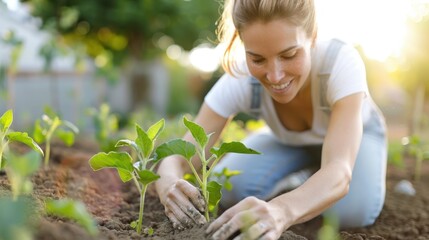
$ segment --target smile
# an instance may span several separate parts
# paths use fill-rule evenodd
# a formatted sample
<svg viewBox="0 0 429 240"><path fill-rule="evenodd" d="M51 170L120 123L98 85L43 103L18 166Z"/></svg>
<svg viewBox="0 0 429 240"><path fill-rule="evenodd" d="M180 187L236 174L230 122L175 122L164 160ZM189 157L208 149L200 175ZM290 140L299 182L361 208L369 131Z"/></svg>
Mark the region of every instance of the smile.
<svg viewBox="0 0 429 240"><path fill-rule="evenodd" d="M292 81L292 80L288 82L283 84L275 85L271 85L271 87L277 90L282 90L288 87Z"/></svg>

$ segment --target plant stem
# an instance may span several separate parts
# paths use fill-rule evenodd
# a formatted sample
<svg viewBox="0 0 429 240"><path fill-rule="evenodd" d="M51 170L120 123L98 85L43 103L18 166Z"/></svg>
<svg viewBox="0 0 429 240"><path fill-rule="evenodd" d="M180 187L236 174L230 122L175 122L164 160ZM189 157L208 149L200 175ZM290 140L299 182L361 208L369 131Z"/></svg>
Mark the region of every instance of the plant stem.
<svg viewBox="0 0 429 240"><path fill-rule="evenodd" d="M421 167L423 159L423 153L421 149L418 149L416 154L416 158L415 175L415 180L417 183L420 179Z"/></svg>
<svg viewBox="0 0 429 240"><path fill-rule="evenodd" d="M44 164L45 168L47 168L49 163L50 153L50 139L47 139L46 143L45 154Z"/></svg>
<svg viewBox="0 0 429 240"><path fill-rule="evenodd" d="M140 202L140 207L138 223L137 228L137 233L140 234L142 229L142 225L143 215L144 209L145 195L147 189L147 185L143 185L143 187L141 191Z"/></svg>
<svg viewBox="0 0 429 240"><path fill-rule="evenodd" d="M135 175L135 171L132 175L133 180L135 184L139 191L140 193L142 190L137 179Z"/></svg>

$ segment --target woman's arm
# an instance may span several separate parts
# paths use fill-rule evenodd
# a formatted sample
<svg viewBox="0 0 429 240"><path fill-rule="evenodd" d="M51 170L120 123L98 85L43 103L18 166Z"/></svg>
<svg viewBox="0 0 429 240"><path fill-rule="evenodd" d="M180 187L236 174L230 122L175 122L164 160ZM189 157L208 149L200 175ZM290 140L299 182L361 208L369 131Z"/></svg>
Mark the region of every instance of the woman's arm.
<svg viewBox="0 0 429 240"><path fill-rule="evenodd" d="M288 216L286 227L309 220L320 214L348 193L349 185L352 177L352 173L362 136L362 122L361 112L364 93L358 93L346 97L337 101L332 108L331 117L322 150L321 168L301 186L293 191L280 196L270 201L273 205L283 206L284 216Z"/></svg>
<svg viewBox="0 0 429 240"><path fill-rule="evenodd" d="M336 102L332 109L330 122L323 146L321 168L300 187L292 191L279 196L267 202L251 197L245 199L226 211L208 227L207 233L213 233L213 239L226 239L240 229L247 229L239 236L246 236L250 239L278 239L282 233L291 226L314 218L347 194L352 175L352 171L360 144L362 135L362 129L361 110L364 93L358 93L346 97Z"/></svg>
<svg viewBox="0 0 429 240"><path fill-rule="evenodd" d="M165 206L167 215L176 227L186 226L194 222L201 223L205 222L204 217L196 210L204 211L204 202L198 190L186 181L182 180L185 173L190 173L191 171L187 162L179 156L175 155L165 159L161 162L157 171L161 178L155 182L156 189L160 199L161 203ZM219 137L228 120L216 113L204 103L201 108L195 120L207 133L214 133L211 137L206 149L210 149ZM189 131L185 135L183 139L196 144L193 138ZM196 156L192 161L196 169L199 169L202 165Z"/></svg>

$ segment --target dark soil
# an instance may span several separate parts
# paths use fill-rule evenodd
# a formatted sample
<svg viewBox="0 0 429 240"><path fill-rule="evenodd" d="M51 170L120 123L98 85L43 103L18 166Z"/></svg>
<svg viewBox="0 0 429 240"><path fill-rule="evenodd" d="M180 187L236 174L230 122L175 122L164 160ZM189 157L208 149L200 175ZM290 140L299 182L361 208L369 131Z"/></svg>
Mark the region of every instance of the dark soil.
<svg viewBox="0 0 429 240"><path fill-rule="evenodd" d="M143 225L145 232L139 236L129 224L138 218L139 202L139 194L132 183L122 183L118 177L115 170L103 170L93 173L88 164L88 159L98 151L94 144L81 143L71 148L55 145L52 150L52 157L49 169L42 169L33 176L34 190L33 196L42 207L43 200L50 199L72 198L82 200L99 225L100 234L96 237L91 237L78 225L72 221L50 216L45 216L36 224L35 239L57 240L80 239L167 239L173 240L190 239L207 239L204 233L205 226L194 226L193 228L180 231L174 229L164 214L164 210L152 188L146 196L146 200ZM341 239L387 239L391 240L400 239L429 239L429 162L425 162L422 177L419 182L412 182L417 192L416 196L409 196L392 191L395 185L402 179L412 180L413 160L408 158L405 168L388 167L387 190L386 201L380 217L373 226L364 228L342 230L339 234ZM322 218L318 217L306 223L294 226L282 235L280 239L317 239L317 233L322 225ZM4 173L0 178L0 191L7 193L10 189L10 185ZM153 236L146 233L150 227L154 230Z"/></svg>

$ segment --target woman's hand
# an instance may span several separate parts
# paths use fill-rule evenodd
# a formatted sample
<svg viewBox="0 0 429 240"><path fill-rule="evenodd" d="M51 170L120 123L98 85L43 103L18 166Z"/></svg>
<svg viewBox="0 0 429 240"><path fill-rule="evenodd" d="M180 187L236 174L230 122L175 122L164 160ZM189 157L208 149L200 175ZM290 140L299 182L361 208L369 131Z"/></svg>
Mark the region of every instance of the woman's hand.
<svg viewBox="0 0 429 240"><path fill-rule="evenodd" d="M233 240L243 239L253 240L252 239L274 240L278 239L282 233L289 226L286 226L286 217L282 208L258 199L254 197L248 197L226 211L209 226L206 231L207 234L212 234L211 239L218 240L228 239L233 236L237 236Z"/></svg>
<svg viewBox="0 0 429 240"><path fill-rule="evenodd" d="M205 202L203 198L198 189L185 180L181 179L176 182L168 189L163 197L161 197L161 201L165 208L165 212L167 216L172 222L174 228L183 229L191 226L196 223L201 225L206 223L206 220L202 214L205 210Z"/></svg>

